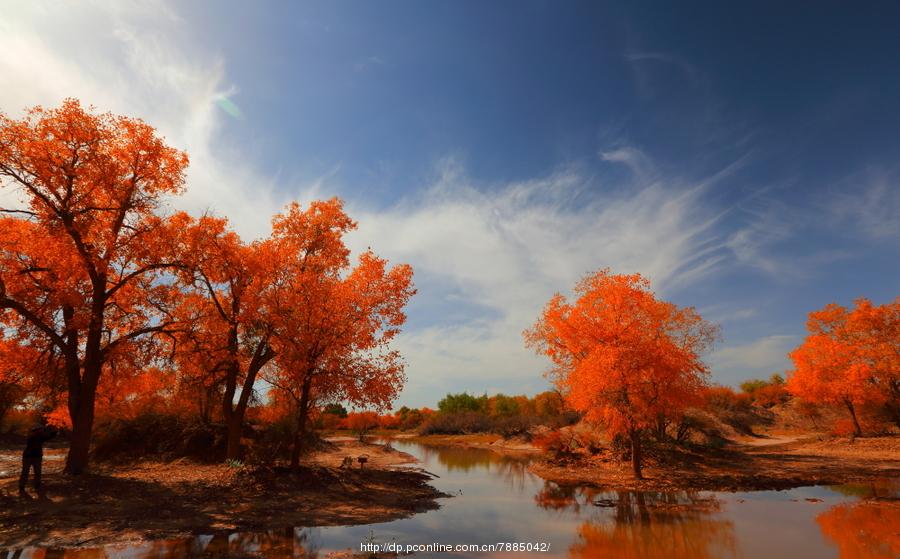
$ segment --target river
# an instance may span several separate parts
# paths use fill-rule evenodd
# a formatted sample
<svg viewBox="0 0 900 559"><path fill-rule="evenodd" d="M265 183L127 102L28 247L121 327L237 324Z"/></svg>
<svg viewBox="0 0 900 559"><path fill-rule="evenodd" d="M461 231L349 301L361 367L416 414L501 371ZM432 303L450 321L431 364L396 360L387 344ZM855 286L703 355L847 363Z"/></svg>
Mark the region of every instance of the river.
<svg viewBox="0 0 900 559"><path fill-rule="evenodd" d="M624 491L601 491L586 487L559 487L527 472L528 456L501 455L485 449L429 446L392 440L394 447L420 458L422 468L438 476L432 484L453 497L440 500L442 508L397 521L372 525L337 527L286 527L265 532L202 535L191 538L73 550L28 548L7 554L18 559L61 557L82 559L107 557L140 558L209 556L326 557L331 551L359 550L368 544L407 546L469 546L467 551L451 552L418 551L415 557L527 557L703 559L707 558L874 559L900 557L900 510L897 481L855 486L797 488L789 491L643 493ZM501 544L502 551L480 551L481 546ZM526 551L515 551L512 544L517 544Z"/></svg>

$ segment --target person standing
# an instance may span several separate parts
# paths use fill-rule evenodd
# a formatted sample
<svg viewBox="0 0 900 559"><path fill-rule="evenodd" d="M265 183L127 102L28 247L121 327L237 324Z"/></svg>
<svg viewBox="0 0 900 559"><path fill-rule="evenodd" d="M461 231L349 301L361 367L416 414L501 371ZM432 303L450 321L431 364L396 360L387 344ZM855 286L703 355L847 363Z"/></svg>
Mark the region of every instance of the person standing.
<svg viewBox="0 0 900 559"><path fill-rule="evenodd" d="M19 491L24 493L29 474L29 470L33 470L34 486L36 490L41 490L41 475L44 443L56 436L57 432L54 428L49 426L35 425L29 432L22 458L22 469L19 481Z"/></svg>

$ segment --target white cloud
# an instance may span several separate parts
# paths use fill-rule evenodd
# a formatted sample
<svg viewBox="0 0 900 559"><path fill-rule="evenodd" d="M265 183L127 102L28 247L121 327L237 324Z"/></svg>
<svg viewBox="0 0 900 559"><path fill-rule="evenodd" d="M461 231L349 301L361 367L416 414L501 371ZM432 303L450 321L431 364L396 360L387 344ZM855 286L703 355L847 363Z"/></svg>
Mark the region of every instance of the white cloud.
<svg viewBox="0 0 900 559"><path fill-rule="evenodd" d="M654 177L656 173L655 167L652 161L642 151L630 146L623 146L617 148L604 151L599 153L600 158L604 161L624 164L634 173L635 177L642 182Z"/></svg>
<svg viewBox="0 0 900 559"><path fill-rule="evenodd" d="M732 384L751 378L767 377L774 373L780 373L792 367L787 355L799 342L799 337L791 335L771 335L760 338L748 343L722 348L712 353L708 360L715 374L714 380L721 383Z"/></svg>
<svg viewBox="0 0 900 559"><path fill-rule="evenodd" d="M189 151L190 159L187 194L173 201L174 206L196 212L210 211L230 217L238 231L251 238L268 232L269 216L285 202L275 191L273 181L254 171L239 147L221 138L222 120L227 115L216 104L235 93L235 88L226 83L223 60L192 42L192 32L165 2L111 2L55 3L26 2L4 4L0 28L0 110L14 116L33 105L57 106L65 97L75 97L99 110L141 117L156 127L172 146ZM11 193L4 193L6 203Z"/></svg>
<svg viewBox="0 0 900 559"><path fill-rule="evenodd" d="M659 182L613 194L604 194L597 184L567 168L545 178L486 189L476 187L457 164L447 162L435 184L420 197L376 213L362 208L350 208L361 227L351 238L357 249L372 244L375 250L397 262L407 262L413 265L420 290L416 297L452 308L463 302L476 308L462 321L434 314L426 327L404 333L397 342L410 364L410 384L407 396L418 401L433 399L447 381L479 392L499 385L513 391L540 386L539 375L547 363L524 348L521 332L533 323L542 307L554 292L568 290L585 274L607 266L618 272L640 272L648 276L662 293L707 275L730 256L714 230L717 219L700 200L703 189ZM591 188L590 197L581 195Z"/></svg>
<svg viewBox="0 0 900 559"><path fill-rule="evenodd" d="M420 290L415 306L428 312L410 318L416 325L397 340L409 363L410 385L402 400L416 405L432 403L448 389L535 391L543 386L539 374L547 364L524 348L520 332L533 322L545 301L556 291L569 289L586 273L607 266L618 272L643 272L663 294L709 274L749 245L736 236L729 244L715 230L719 218L701 199L706 188L732 171L732 167L696 185L663 179L647 156L629 146L601 153L604 160L627 165L635 172L632 186L611 190L573 169L562 169L543 178L503 185L476 185L452 159L444 163L437 179L420 194L377 212L348 200L348 208L361 227L351 240L357 251L369 245L394 261L412 263ZM289 192L302 192L304 200L329 191L330 175L311 185L287 185L256 169L239 142L223 137L223 121L230 117L216 105L226 98L240 105L239 90L227 81L225 61L197 41L194 32L164 3L30 3L6 4L0 26L0 110L14 115L36 103L55 107L64 97L75 97L104 111L140 116L158 128L172 145L188 151L191 158L187 194L173 204L196 213L208 210L229 217L246 238L267 234L270 216L282 206ZM720 353L728 364L742 349L733 347ZM765 347L746 355L767 364Z"/></svg>

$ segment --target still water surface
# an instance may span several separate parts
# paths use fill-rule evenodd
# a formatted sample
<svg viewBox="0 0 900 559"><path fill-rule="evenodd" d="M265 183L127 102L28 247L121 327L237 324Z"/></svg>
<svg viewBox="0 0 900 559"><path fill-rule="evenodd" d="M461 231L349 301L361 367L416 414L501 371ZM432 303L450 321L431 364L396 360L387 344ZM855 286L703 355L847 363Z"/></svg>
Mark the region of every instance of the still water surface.
<svg viewBox="0 0 900 559"><path fill-rule="evenodd" d="M394 441L394 447L420 458L423 468L439 476L432 484L455 497L442 500L440 509L393 522L361 526L312 528L292 527L260 533L221 534L127 546L111 545L92 549L58 550L31 548L7 553L8 558L145 558L210 556L323 557L336 550L360 550L360 543L483 545L500 542L546 543L549 552L517 552L417 553L416 557L527 557L704 559L708 558L875 559L900 558L900 510L897 480L862 486L813 487L790 490L734 493L700 492L659 493L655 492L602 491L585 487L560 487L526 472L529 456L503 456L488 450L430 446Z"/></svg>

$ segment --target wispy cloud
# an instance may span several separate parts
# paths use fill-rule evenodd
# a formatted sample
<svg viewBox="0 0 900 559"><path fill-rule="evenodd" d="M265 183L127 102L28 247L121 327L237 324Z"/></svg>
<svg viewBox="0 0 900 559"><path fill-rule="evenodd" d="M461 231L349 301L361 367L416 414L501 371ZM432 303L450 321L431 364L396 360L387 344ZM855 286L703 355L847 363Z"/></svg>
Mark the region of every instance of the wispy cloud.
<svg viewBox="0 0 900 559"><path fill-rule="evenodd" d="M759 315L759 309L751 307L737 307L726 304L715 304L711 305L706 305L698 309L702 316L707 320L717 324L721 324L738 322L753 318Z"/></svg>
<svg viewBox="0 0 900 559"><path fill-rule="evenodd" d="M731 384L751 378L766 377L774 373L781 373L792 366L786 355L800 340L799 336L789 335L771 335L760 338L748 343L725 347L714 352L710 356L708 361L716 374L714 380L721 383Z"/></svg>
<svg viewBox="0 0 900 559"><path fill-rule="evenodd" d="M269 216L286 200L276 192L274 181L253 169L239 143L222 136L223 118L234 105L221 106L236 93L236 88L226 82L224 61L192 41L191 31L165 2L50 4L34 2L5 7L0 24L0 109L13 116L34 105L57 106L64 97L76 97L100 110L138 116L154 125L172 146L189 151L191 162L187 175L190 187L185 195L173 201L176 206L196 212L210 211L230 217L239 231L250 238L267 232Z"/></svg>
<svg viewBox="0 0 900 559"><path fill-rule="evenodd" d="M900 178L897 174L879 170L869 170L861 176L857 175L844 181L852 184L850 188L842 188L830 197L826 210L836 221L838 225L851 233L861 234L874 239L900 239Z"/></svg>
<svg viewBox="0 0 900 559"><path fill-rule="evenodd" d="M395 261L412 263L419 291L410 310L410 326L397 342L409 363L410 384L402 400L417 405L431 403L449 389L533 391L544 385L539 374L547 364L524 348L520 332L533 322L545 301L556 291L569 289L582 275L605 266L617 272L642 272L664 296L736 263L777 273L783 264L772 256L772 247L794 233L790 228L778 229L765 213L747 214L743 229L726 229L722 210L708 203L707 192L741 166L740 161L705 178L667 177L647 154L625 142L598 154L607 163L626 165L632 177L612 189L594 174L566 166L534 179L504 184L482 184L452 158L439 164L434 180L390 207L376 209L350 198L348 208L361 227L350 240L357 251L369 246ZM227 137L229 118L240 114L240 89L227 79L226 60L200 43L184 21L165 2L50 4L34 2L7 6L0 22L0 109L12 114L36 104L55 106L65 97L75 96L101 110L139 116L156 126L171 144L189 152L191 159L187 193L172 204L194 212L212 211L229 217L243 237L253 238L267 233L270 217L290 197L310 198L334 194L341 167L311 183L293 184L255 165L244 140ZM788 336L773 336L750 345L721 349L714 358L727 374L778 371ZM846 216L885 210L871 225L872 231L889 235L896 227L896 195L887 185ZM690 65L654 52L631 55L634 65L671 64L691 80L700 79ZM360 69L383 65L385 60L375 57L360 62Z"/></svg>
<svg viewBox="0 0 900 559"><path fill-rule="evenodd" d="M599 156L602 160L607 162L624 164L634 174L636 178L642 182L652 179L656 174L656 170L655 166L650 158L640 150L630 146L623 146L599 152Z"/></svg>
<svg viewBox="0 0 900 559"><path fill-rule="evenodd" d="M431 312L427 321L397 340L411 364L408 397L420 399L436 392L446 379L478 391L500 385L509 390L521 390L523 381L536 384L546 364L524 349L520 333L535 320L544 302L555 292L569 290L581 276L605 266L617 272L641 272L651 278L657 289L664 292L709 275L731 257L716 229L716 212L702 201L703 189L677 181L657 182L604 194L603 185L573 169L562 169L544 178L486 189L476 184L457 163L447 162L433 185L420 197L377 212L352 208L361 225L353 240L360 248L375 242L377 250L394 260L412 263L420 290L417 298L448 313Z"/></svg>

